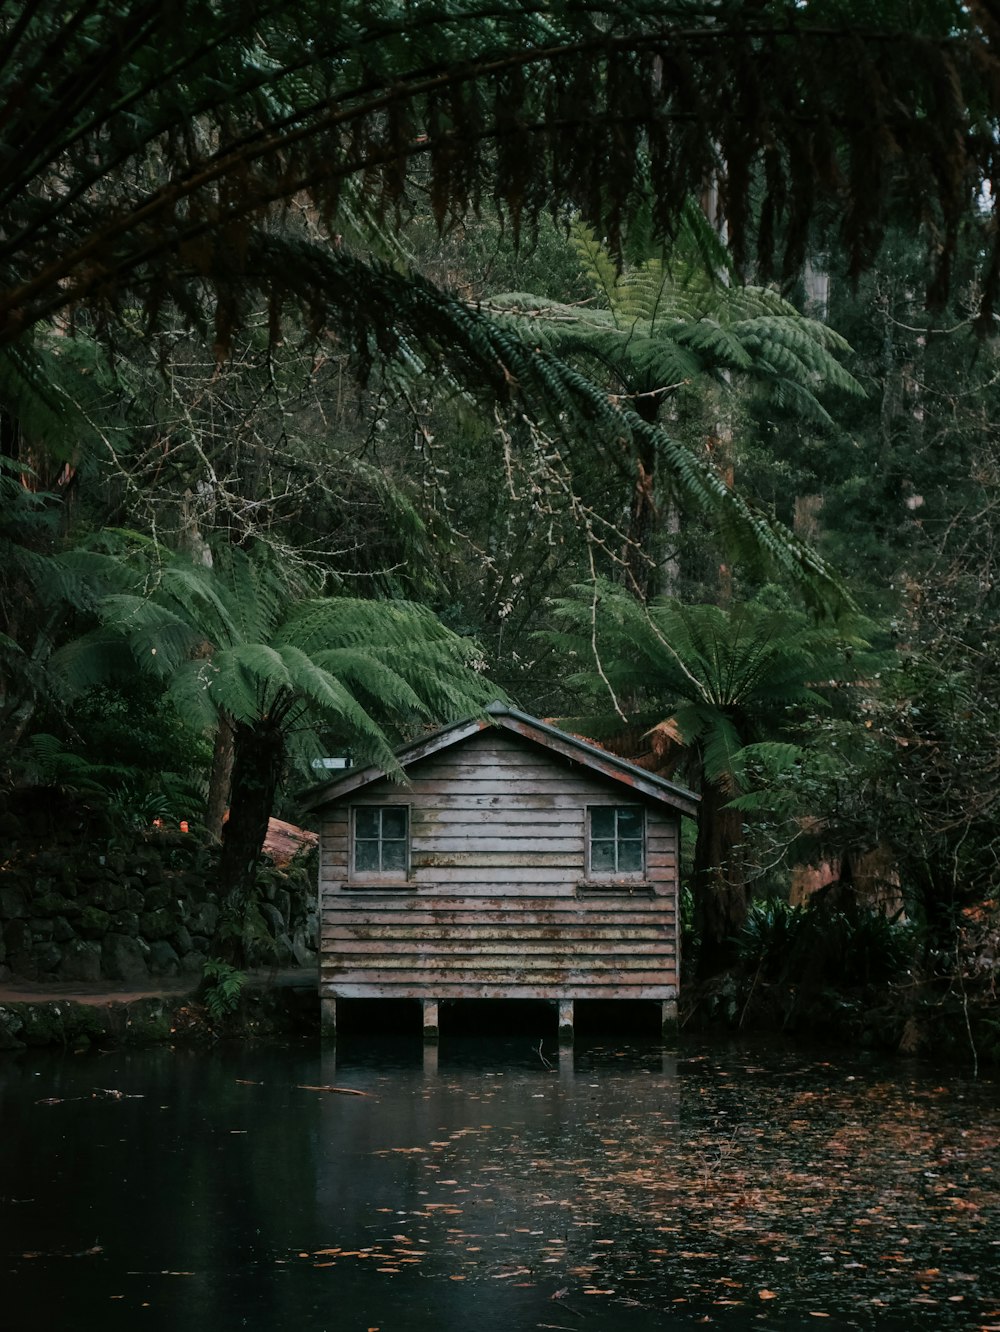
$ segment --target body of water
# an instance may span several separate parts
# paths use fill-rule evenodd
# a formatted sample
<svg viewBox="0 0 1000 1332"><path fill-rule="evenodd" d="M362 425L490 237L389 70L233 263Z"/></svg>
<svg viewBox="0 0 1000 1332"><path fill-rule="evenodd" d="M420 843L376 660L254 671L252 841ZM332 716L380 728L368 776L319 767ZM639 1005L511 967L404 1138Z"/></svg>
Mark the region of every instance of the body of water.
<svg viewBox="0 0 1000 1332"><path fill-rule="evenodd" d="M189 1332L373 1332L681 1329L709 1323L721 1328L1000 1328L1000 1114L996 1086L897 1062L866 1063L763 1046L666 1050L656 1042L589 1041L562 1055L527 1036L498 1040L451 1037L426 1055L417 1042L356 1034L333 1049L172 1050L7 1057L0 1064L0 1315L5 1332L143 1328Z"/></svg>

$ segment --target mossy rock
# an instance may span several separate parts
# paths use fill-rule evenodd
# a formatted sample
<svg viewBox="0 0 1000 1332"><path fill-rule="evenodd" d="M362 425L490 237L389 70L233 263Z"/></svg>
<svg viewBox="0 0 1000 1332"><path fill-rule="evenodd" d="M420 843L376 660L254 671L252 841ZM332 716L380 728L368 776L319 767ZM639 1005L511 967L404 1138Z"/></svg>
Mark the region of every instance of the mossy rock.
<svg viewBox="0 0 1000 1332"><path fill-rule="evenodd" d="M150 997L146 999L138 1000L129 1005L125 1026L124 1039L127 1044L149 1044L169 1041L174 1027L172 1011L162 999Z"/></svg>
<svg viewBox="0 0 1000 1332"><path fill-rule="evenodd" d="M60 946L50 941L35 944L32 951L32 957L34 968L40 977L54 977L56 973L62 958L62 950Z"/></svg>
<svg viewBox="0 0 1000 1332"><path fill-rule="evenodd" d="M158 856L147 854L136 861L134 867L136 874L140 876L149 888L163 883L165 873L163 865Z"/></svg>
<svg viewBox="0 0 1000 1332"><path fill-rule="evenodd" d="M63 1027L65 1043L77 1049L82 1049L106 1037L107 1031L98 1011L91 1005L80 1003L71 1003L65 1006Z"/></svg>
<svg viewBox="0 0 1000 1332"><path fill-rule="evenodd" d="M24 1026L23 1018L16 1006L1 1006L0 1011L0 1050L22 1050L26 1047L24 1041L19 1038Z"/></svg>
<svg viewBox="0 0 1000 1332"><path fill-rule="evenodd" d="M0 889L0 917L9 920L24 918L28 913L27 896L21 887L3 885Z"/></svg>
<svg viewBox="0 0 1000 1332"><path fill-rule="evenodd" d="M46 917L70 917L79 914L81 909L78 903L72 899L62 894L54 892L48 892L34 899L32 906L33 913L37 916Z"/></svg>
<svg viewBox="0 0 1000 1332"><path fill-rule="evenodd" d="M101 908L91 905L83 908L76 923L77 929L80 934L89 938L103 938L108 932L112 923L110 914Z"/></svg>
<svg viewBox="0 0 1000 1332"><path fill-rule="evenodd" d="M76 939L68 943L59 966L60 980L86 982L97 982L101 975L101 962L102 952L100 943L95 940L84 940Z"/></svg>
<svg viewBox="0 0 1000 1332"><path fill-rule="evenodd" d="M169 887L163 886L154 886L147 889L144 895L144 907L147 912L158 911L165 908L171 903L173 896Z"/></svg>
<svg viewBox="0 0 1000 1332"><path fill-rule="evenodd" d="M127 905L128 891L123 881L109 880L101 885L90 894L91 905L102 909L111 914L124 910Z"/></svg>
<svg viewBox="0 0 1000 1332"><path fill-rule="evenodd" d="M150 942L166 939L173 934L177 926L177 922L174 916L164 908L153 910L148 910L139 917L139 933Z"/></svg>
<svg viewBox="0 0 1000 1332"><path fill-rule="evenodd" d="M148 968L146 963L145 946L140 944L137 939L119 934L111 933L104 938L102 950L102 970L105 976L128 983L142 982L148 978Z"/></svg>
<svg viewBox="0 0 1000 1332"><path fill-rule="evenodd" d="M139 915L136 911L128 910L123 910L112 917L111 930L116 933L132 937L139 935Z"/></svg>
<svg viewBox="0 0 1000 1332"><path fill-rule="evenodd" d="M66 1044L65 1027L62 1010L63 1005L52 1004L30 1004L18 1005L18 1009L24 1023L19 1037L28 1047L43 1047L49 1045L62 1045Z"/></svg>

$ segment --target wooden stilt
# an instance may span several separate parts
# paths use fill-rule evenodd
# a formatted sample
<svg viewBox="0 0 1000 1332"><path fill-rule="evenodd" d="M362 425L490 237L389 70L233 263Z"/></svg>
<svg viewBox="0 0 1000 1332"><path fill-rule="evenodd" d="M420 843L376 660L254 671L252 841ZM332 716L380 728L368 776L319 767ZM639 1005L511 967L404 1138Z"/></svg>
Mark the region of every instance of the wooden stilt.
<svg viewBox="0 0 1000 1332"><path fill-rule="evenodd" d="M572 1045L574 1038L574 999L558 1001L558 1032L560 1045Z"/></svg>
<svg viewBox="0 0 1000 1332"><path fill-rule="evenodd" d="M436 1043L439 1038L439 1027L438 1000L426 999L422 1001L423 1013L423 1038L426 1043Z"/></svg>
<svg viewBox="0 0 1000 1332"><path fill-rule="evenodd" d="M661 1024L661 1030L664 1037L676 1034L678 1022L678 1006L676 998L662 1001Z"/></svg>
<svg viewBox="0 0 1000 1332"><path fill-rule="evenodd" d="M575 1062L573 1044L567 1043L560 1045L558 1061L558 1072L560 1084L571 1086L574 1080Z"/></svg>
<svg viewBox="0 0 1000 1332"><path fill-rule="evenodd" d="M329 1040L335 1040L337 1028L337 998L323 996L321 1000L321 1033L323 1038Z"/></svg>

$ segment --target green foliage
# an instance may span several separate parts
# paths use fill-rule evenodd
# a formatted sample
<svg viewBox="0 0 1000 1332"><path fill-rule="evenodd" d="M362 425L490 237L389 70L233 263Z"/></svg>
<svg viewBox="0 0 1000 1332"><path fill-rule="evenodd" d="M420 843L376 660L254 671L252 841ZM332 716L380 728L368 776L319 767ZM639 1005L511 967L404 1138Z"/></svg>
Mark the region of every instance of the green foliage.
<svg viewBox="0 0 1000 1332"><path fill-rule="evenodd" d="M812 425L833 426L833 421L817 396L818 389L834 389L860 397L864 390L836 359L850 350L846 341L827 325L804 316L775 290L734 284L730 262L701 211L688 204L683 229L665 257L650 258L620 271L591 228L576 223L569 232L602 304L567 305L516 292L492 298L488 308L512 317L531 339L562 356L586 363L599 379L607 371L644 414L642 398L661 402L671 396L695 391L709 378L726 384L733 375L751 382L766 400ZM705 251L711 251L712 267L705 267Z"/></svg>
<svg viewBox="0 0 1000 1332"><path fill-rule="evenodd" d="M783 979L786 974L800 975L800 963L795 957L800 941L806 909L800 906L793 907L781 899L769 898L752 904L740 933L739 944L739 959L747 972L758 972L768 980Z"/></svg>
<svg viewBox="0 0 1000 1332"><path fill-rule="evenodd" d="M711 605L688 606L668 599L645 606L620 588L605 583L576 588L574 596L556 601L555 616L561 627L545 636L581 667L569 679L595 701L602 697L627 706L630 719L659 730L651 736L667 751L673 744L691 748L697 758L695 769L714 782L734 783L738 755L749 745L784 723L791 709L824 707L825 699L810 682L833 679L842 672L849 653L861 644L848 625L841 629L816 626L799 613L751 601L727 610ZM773 746L747 753L758 762L792 758L793 752ZM604 728L614 727L613 719L604 712Z"/></svg>
<svg viewBox="0 0 1000 1332"><path fill-rule="evenodd" d="M842 912L824 902L794 907L779 899L768 899L751 904L739 940L739 958L746 971L768 981L814 989L826 985L837 989L883 983L899 978L915 962L916 940L912 926L890 920L884 913L858 908Z"/></svg>
<svg viewBox="0 0 1000 1332"><path fill-rule="evenodd" d="M285 732L304 764L322 752L315 724L334 729L363 756L392 765L392 743L373 714L394 715L404 721L452 718L491 701L498 692L478 671L475 648L446 629L428 609L412 603L315 596L316 577L307 567L279 567L264 546L248 553L222 542L215 544L212 568L172 556L150 544L132 575L142 591L108 594L96 604L103 627L64 647L54 660L71 695L106 677L139 669L164 683L182 718L197 730L213 726L220 713L248 726L268 722Z"/></svg>
<svg viewBox="0 0 1000 1332"><path fill-rule="evenodd" d="M66 748L64 742L56 736L43 732L36 732L25 740L10 758L10 778L16 785L39 786L52 786L76 795L109 798L117 786L132 775L134 770L123 765L91 760Z"/></svg>
<svg viewBox="0 0 1000 1332"><path fill-rule="evenodd" d="M247 979L246 973L219 959L210 959L205 962L203 970L203 980L200 992L202 1000L211 1018L217 1022L237 1011Z"/></svg>
<svg viewBox="0 0 1000 1332"><path fill-rule="evenodd" d="M846 666L848 648L860 645L843 630L816 626L802 615L761 600L725 609L710 605L686 606L672 600L644 604L618 587L596 583L557 603L555 613L561 628L545 636L581 666L570 678L595 709L603 702L605 711L578 724L612 734L624 723L643 730L647 761L662 772L681 772L699 789L698 832L692 869L700 975L704 976L731 964L734 937L747 915L747 881L754 875L744 853L744 816L736 801L750 776L758 777L767 765L797 757L789 745L793 724L826 701L812 682L831 682ZM606 712L609 697L616 715Z"/></svg>
<svg viewBox="0 0 1000 1332"><path fill-rule="evenodd" d="M0 248L1 320L9 340L60 310L87 305L99 317L138 298L155 319L169 298L193 318L200 314L199 285L215 290L215 331L222 342L253 307L247 295L260 281L246 258L249 238L288 202L306 195L320 218L332 218L353 181L365 179L369 222L404 206L408 160L423 161L431 213L440 226L493 192L515 230L547 208L575 204L610 236L614 252L632 213L646 209L658 234L673 234L686 201L725 164L728 226L739 266L751 233L751 197L758 203L757 250L769 263L781 237L786 272L805 255L811 221L837 208L855 273L869 262L885 223L887 190L903 195L912 215L937 219L939 277L945 282L971 182L991 178L988 125L995 114L993 21L954 2L937 11L884 0L872 21L844 20L839 2L758 5L749 24L741 2L619 0L603 7L501 0L487 11L462 0L373 6L361 0L223 4L210 10L192 0L104 0L77 6L42 0L1 16L6 50L0 80L5 111L0 202L8 222ZM264 282L276 307L292 285Z"/></svg>

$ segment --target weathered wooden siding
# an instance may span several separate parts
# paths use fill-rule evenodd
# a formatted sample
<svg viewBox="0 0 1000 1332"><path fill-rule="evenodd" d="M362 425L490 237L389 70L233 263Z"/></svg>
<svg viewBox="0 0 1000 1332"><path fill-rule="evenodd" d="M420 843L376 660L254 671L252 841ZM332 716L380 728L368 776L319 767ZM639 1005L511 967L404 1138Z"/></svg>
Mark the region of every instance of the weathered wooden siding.
<svg viewBox="0 0 1000 1332"><path fill-rule="evenodd" d="M321 932L321 994L337 998L420 998L673 999L677 993L676 902L677 815L615 783L518 739L490 730L413 765L406 788L382 779L328 810L323 829L320 878ZM596 890L585 881L587 805L640 803L646 808L647 870L644 882ZM348 865L351 804L406 804L410 811L411 862L409 876L401 872L391 888L351 885Z"/></svg>

